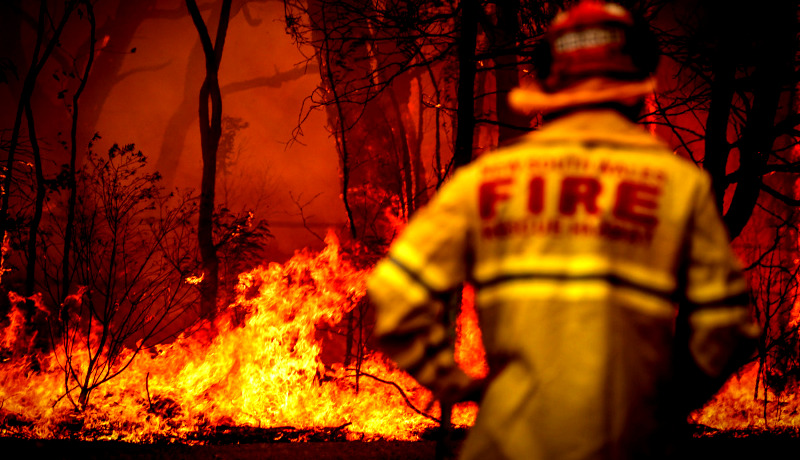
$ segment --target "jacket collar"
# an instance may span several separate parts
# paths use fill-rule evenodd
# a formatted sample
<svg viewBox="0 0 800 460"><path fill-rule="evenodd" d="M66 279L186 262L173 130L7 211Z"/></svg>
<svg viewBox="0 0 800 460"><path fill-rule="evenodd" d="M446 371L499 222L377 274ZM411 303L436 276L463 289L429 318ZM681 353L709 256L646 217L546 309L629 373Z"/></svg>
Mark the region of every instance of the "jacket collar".
<svg viewBox="0 0 800 460"><path fill-rule="evenodd" d="M598 76L585 79L556 92L548 92L535 82L528 82L512 90L509 95L509 104L515 109L522 112L538 111L549 112L561 110L572 107L608 102L630 103L639 100L654 92L657 83L652 76L642 80L627 81Z"/></svg>
<svg viewBox="0 0 800 460"><path fill-rule="evenodd" d="M618 144L648 148L656 148L663 149L668 148L663 142L651 134L638 124L632 122L615 110L607 108L583 108L546 123L542 128L526 136L526 142L545 143L605 143Z"/></svg>

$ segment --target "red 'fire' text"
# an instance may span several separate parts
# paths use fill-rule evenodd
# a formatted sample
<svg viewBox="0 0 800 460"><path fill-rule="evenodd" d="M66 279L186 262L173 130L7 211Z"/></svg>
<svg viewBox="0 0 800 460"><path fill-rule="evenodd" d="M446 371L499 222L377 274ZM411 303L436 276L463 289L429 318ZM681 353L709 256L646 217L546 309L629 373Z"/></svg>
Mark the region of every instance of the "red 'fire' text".
<svg viewBox="0 0 800 460"><path fill-rule="evenodd" d="M502 237L517 235L568 233L574 235L595 235L614 240L626 240L630 242L649 242L659 221L657 213L662 187L645 182L627 179L622 180L608 190L604 190L604 184L596 176L570 175L560 179L557 199L547 199L547 178L537 174L528 181L526 218L509 221L492 222L497 216L499 206L512 198L511 190L514 179L508 176L484 181L479 187L479 214L485 225L482 233L484 237ZM561 222L565 217L569 220L579 214L579 210L586 216L600 216L600 220ZM600 201L602 193L613 193L611 200ZM603 202L611 203L609 210L600 209ZM548 216L545 220L530 218Z"/></svg>

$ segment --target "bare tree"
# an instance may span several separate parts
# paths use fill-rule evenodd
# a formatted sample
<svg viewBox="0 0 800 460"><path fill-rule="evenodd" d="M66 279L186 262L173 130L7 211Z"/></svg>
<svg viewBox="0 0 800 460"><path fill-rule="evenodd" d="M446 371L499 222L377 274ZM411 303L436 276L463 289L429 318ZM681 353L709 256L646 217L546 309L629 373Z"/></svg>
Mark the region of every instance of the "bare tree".
<svg viewBox="0 0 800 460"><path fill-rule="evenodd" d="M759 379L754 390L757 395L760 384L779 395L800 384L800 371L796 358L797 328L790 315L798 300L796 258L798 243L796 216L800 203L795 187L800 171L797 155L799 117L797 91L800 71L797 59L799 30L797 2L779 2L766 5L749 2L734 10L721 2L684 2L677 6L658 0L635 2L651 19L666 55L675 65L672 72L674 87L654 98L653 121L674 140L678 152L694 160L711 174L718 206L746 268L751 285L754 310L765 330L759 352ZM763 391L766 417L768 391Z"/></svg>
<svg viewBox="0 0 800 460"><path fill-rule="evenodd" d="M218 22L215 38L213 43L195 0L186 0L186 4L200 38L205 58L206 76L200 90L199 109L200 129L203 167L201 187L198 232L198 241L203 264L203 280L201 284L201 311L203 316L210 316L216 313L216 303L218 294L219 262L213 238L213 225L216 181L217 151L222 129L222 100L218 75L231 9L231 0L223 0Z"/></svg>
<svg viewBox="0 0 800 460"><path fill-rule="evenodd" d="M15 155L19 146L22 127L23 117L28 107L28 113L32 114L30 107L30 102L36 86L37 80L44 66L59 43L61 35L71 15L78 5L79 0L71 0L65 4L63 13L56 25L51 22L46 0L40 2L36 37L30 66L27 72L19 98L10 140L8 146L6 164L3 172L2 197L0 204L0 241L4 241L9 221L9 212L15 162ZM47 24L51 24L53 30L48 30ZM33 119L31 114L28 121Z"/></svg>
<svg viewBox="0 0 800 460"><path fill-rule="evenodd" d="M187 235L185 228L196 212L195 201L187 198L178 199L159 188L159 174L145 173L146 157L132 145L121 147L114 145L104 157L89 151L84 167L78 172L75 228L72 235L74 281L80 289L65 299L58 314L53 318L52 338L64 372L65 395L79 409L85 408L94 389L123 372L141 350L163 340L196 300L196 289L185 280L195 267L188 242L180 239ZM59 249L57 237L49 247L53 252Z"/></svg>

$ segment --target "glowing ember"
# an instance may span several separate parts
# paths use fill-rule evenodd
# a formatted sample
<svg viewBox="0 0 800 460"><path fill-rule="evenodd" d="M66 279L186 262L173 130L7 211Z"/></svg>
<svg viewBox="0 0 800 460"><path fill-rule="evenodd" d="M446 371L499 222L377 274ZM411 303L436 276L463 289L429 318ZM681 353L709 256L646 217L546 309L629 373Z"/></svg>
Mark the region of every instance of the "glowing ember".
<svg viewBox="0 0 800 460"><path fill-rule="evenodd" d="M190 284L194 285L198 285L202 282L204 278L204 274L199 275L201 276L194 276L194 275L186 277L185 281Z"/></svg>

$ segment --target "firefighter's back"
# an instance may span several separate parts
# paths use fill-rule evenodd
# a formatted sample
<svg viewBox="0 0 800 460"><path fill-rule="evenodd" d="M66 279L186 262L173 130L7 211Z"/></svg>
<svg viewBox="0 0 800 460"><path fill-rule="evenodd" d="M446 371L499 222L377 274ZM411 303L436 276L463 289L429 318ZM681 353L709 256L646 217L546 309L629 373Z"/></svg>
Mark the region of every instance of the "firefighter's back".
<svg viewBox="0 0 800 460"><path fill-rule="evenodd" d="M676 294L693 199L708 183L702 172L687 161L677 157L646 132L612 109L579 111L551 123L514 146L483 157L466 171L475 198L474 261L472 273L483 336L494 379L482 402L480 415L463 451L466 458L494 457L555 459L624 458L649 455L658 426L660 387L668 376Z"/></svg>

